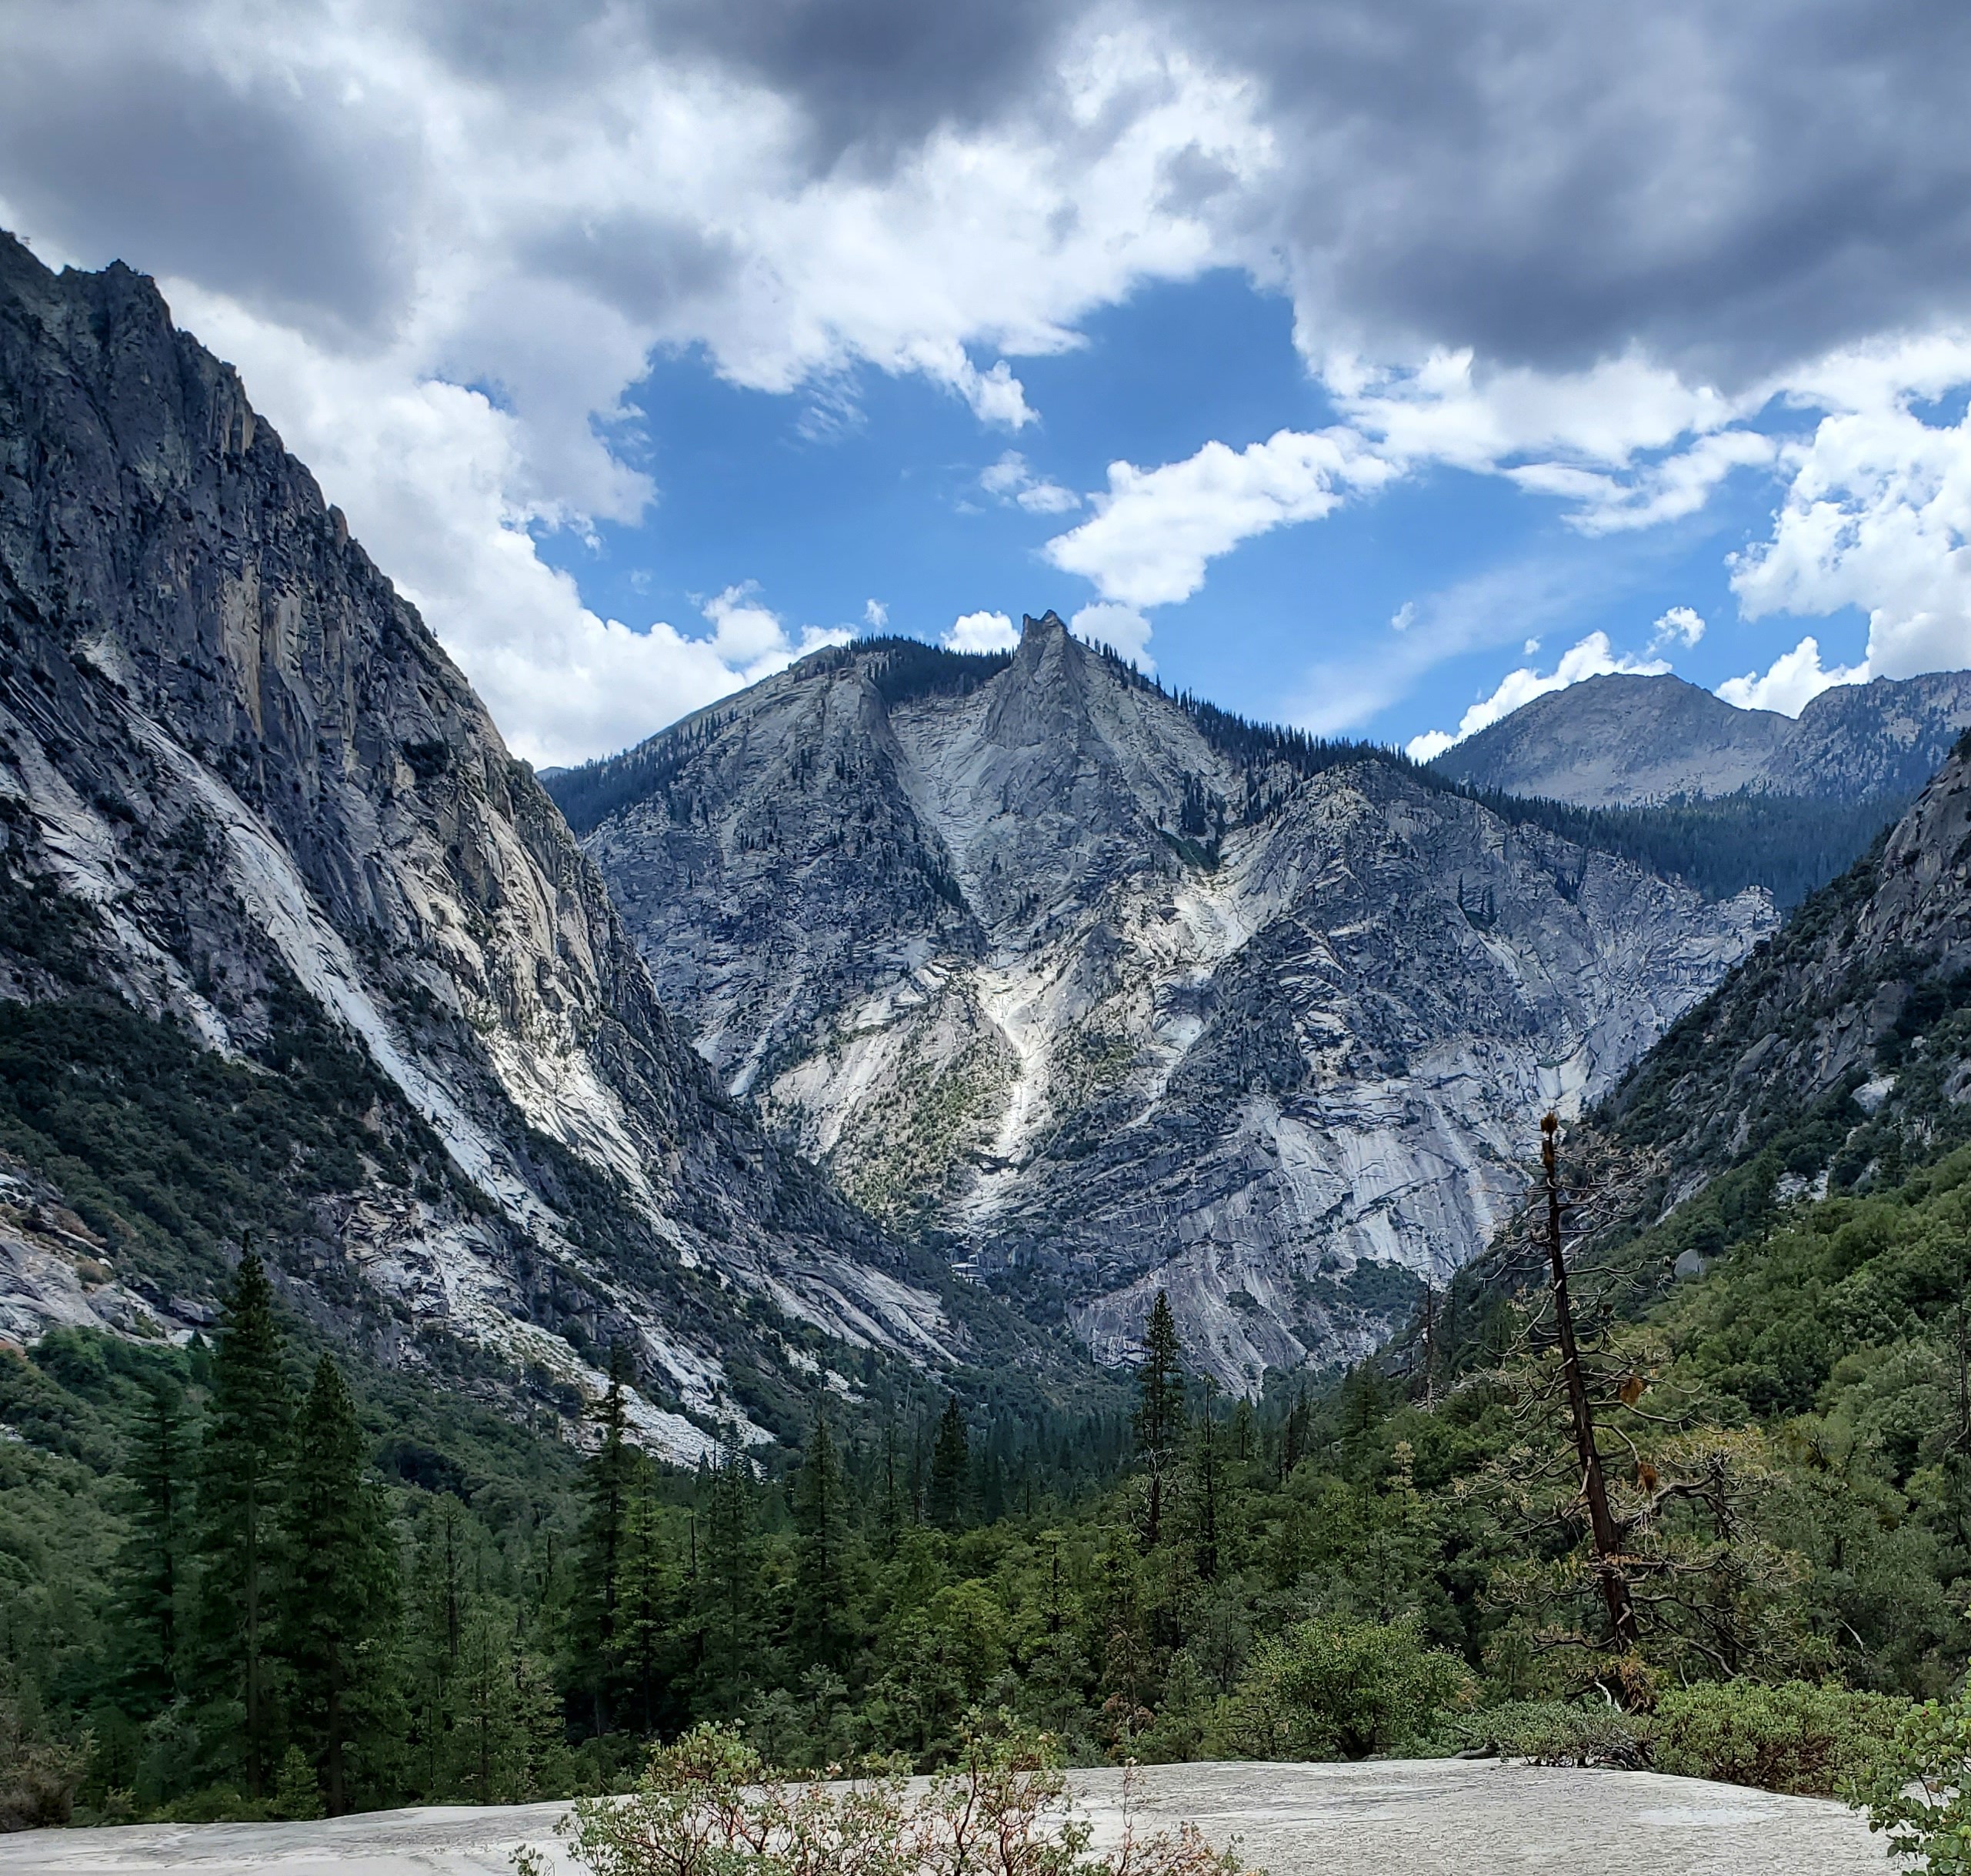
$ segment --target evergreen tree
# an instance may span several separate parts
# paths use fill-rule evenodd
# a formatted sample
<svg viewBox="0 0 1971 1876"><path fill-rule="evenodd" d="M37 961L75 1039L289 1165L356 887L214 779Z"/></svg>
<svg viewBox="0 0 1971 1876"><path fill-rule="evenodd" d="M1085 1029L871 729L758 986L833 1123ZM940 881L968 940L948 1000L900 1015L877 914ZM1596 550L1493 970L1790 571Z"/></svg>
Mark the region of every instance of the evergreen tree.
<svg viewBox="0 0 1971 1876"><path fill-rule="evenodd" d="M639 1731L647 1737L658 1731L666 1674L665 1666L677 1591L674 1557L663 1527L662 1507L651 1490L650 1467L639 1467L625 1526L619 1625L619 1642L625 1678L635 1701Z"/></svg>
<svg viewBox="0 0 1971 1876"><path fill-rule="evenodd" d="M212 1370L212 1396L200 1456L196 1549L199 1561L198 1637L199 1677L205 1694L228 1714L208 1734L226 1741L252 1796L268 1794L279 1757L277 1661L273 1644L278 1577L278 1510L291 1407L270 1286L260 1260L248 1250L243 1255L225 1307Z"/></svg>
<svg viewBox="0 0 1971 1876"><path fill-rule="evenodd" d="M843 1480L822 1403L817 1402L809 1445L794 1486L795 1566L792 1607L795 1652L803 1662L838 1667L846 1654L852 1632L847 1614L846 1552L849 1540Z"/></svg>
<svg viewBox="0 0 1971 1876"><path fill-rule="evenodd" d="M454 1684L462 1651L466 1610L465 1510L449 1493L439 1498L422 1519L413 1561L407 1611L409 1630L404 1652L409 1727L407 1744L417 1788L428 1799L448 1792L449 1736L454 1723Z"/></svg>
<svg viewBox="0 0 1971 1876"><path fill-rule="evenodd" d="M334 1360L324 1355L297 1418L282 1522L287 1552L281 1634L282 1651L292 1677L293 1728L318 1768L328 1811L337 1815L352 1808L359 1771L380 1762L388 1752L391 1715L389 1681L399 1589L396 1560L379 1491L365 1476L365 1444L349 1394Z"/></svg>
<svg viewBox="0 0 1971 1876"><path fill-rule="evenodd" d="M749 1461L735 1448L727 1450L711 1476L709 1501L702 1531L702 1594L706 1604L704 1667L708 1711L725 1717L736 1715L750 1684L755 1681L757 1664L752 1657L753 1634L754 1514Z"/></svg>
<svg viewBox="0 0 1971 1876"><path fill-rule="evenodd" d="M1159 1289L1148 1322L1137 1377L1137 1402L1132 1421L1137 1447L1149 1470L1149 1491L1144 1541L1151 1547L1159 1542L1166 1477L1186 1427L1185 1384L1179 1339L1166 1293Z"/></svg>
<svg viewBox="0 0 1971 1876"><path fill-rule="evenodd" d="M1196 1453L1199 1506L1194 1560L1199 1579L1209 1584L1218 1574L1221 1504L1221 1474L1216 1425L1212 1408L1215 1384L1211 1377L1206 1377L1204 1412Z"/></svg>
<svg viewBox="0 0 1971 1876"><path fill-rule="evenodd" d="M627 1356L620 1344L612 1345L609 1386L597 1413L602 1434L601 1445L585 1469L582 1489L587 1504L578 1544L573 1632L577 1654L577 1684L592 1695L593 1730L599 1736L609 1731L609 1689L621 1669L620 1607L626 1531L639 1456L628 1441Z"/></svg>
<svg viewBox="0 0 1971 1876"><path fill-rule="evenodd" d="M114 1627L120 1657L117 1678L125 1710L135 1719L148 1720L168 1704L179 1691L180 1604L182 1595L188 1494L181 1404L174 1391L161 1381L151 1388L133 1438L126 1472L130 1497L130 1534L118 1552Z"/></svg>
<svg viewBox="0 0 1971 1876"><path fill-rule="evenodd" d="M926 1516L931 1524L946 1531L955 1531L962 1522L969 1473L969 1439L964 1417L955 1397L948 1398L936 1429L926 1496Z"/></svg>
<svg viewBox="0 0 1971 1876"><path fill-rule="evenodd" d="M906 1519L904 1481L899 1464L900 1457L895 1422L893 1415L885 1426L881 1463L882 1467L878 1520L882 1556L885 1562L893 1557Z"/></svg>

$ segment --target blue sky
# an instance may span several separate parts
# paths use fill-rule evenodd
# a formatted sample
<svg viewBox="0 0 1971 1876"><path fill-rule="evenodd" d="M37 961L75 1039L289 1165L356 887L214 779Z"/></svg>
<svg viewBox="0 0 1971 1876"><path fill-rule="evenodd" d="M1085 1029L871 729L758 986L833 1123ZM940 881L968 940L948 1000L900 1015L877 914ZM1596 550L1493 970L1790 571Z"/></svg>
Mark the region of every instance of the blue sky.
<svg viewBox="0 0 1971 1876"><path fill-rule="evenodd" d="M868 632L872 599L892 630L937 642L966 613L1077 609L1099 597L1089 580L1048 564L1043 549L1080 512L1032 512L986 490L980 478L1016 448L1035 478L1086 496L1103 489L1109 462L1179 461L1213 439L1239 451L1282 429L1319 430L1342 416L1293 345L1292 302L1232 269L1150 287L1086 320L1078 347L1019 367L1033 420L1016 435L984 424L949 390L862 367L827 385L825 396L749 389L722 382L701 346L661 357L626 399L641 414L616 432L617 448L651 473L655 498L636 524L603 524L585 541L562 529L541 532L542 556L575 578L590 606L633 625L694 619L710 598L742 582L790 627ZM1516 666L1550 673L1566 650L1599 630L1618 656L1661 661L1706 688L1770 665L1800 638L1797 618L1741 619L1727 557L1768 535L1783 483L1757 466L1736 471L1696 515L1648 530L1592 539L1567 523L1568 505L1489 475L1438 466L1319 519L1278 528L1215 562L1194 597L1150 609L1148 659L1162 679L1245 713L1401 744L1456 721ZM1406 679L1393 700L1340 723L1323 718L1319 668L1361 646L1398 646L1391 622L1407 606L1416 614L1469 608L1473 643ZM1868 619L1852 605L1814 623L1824 662L1851 666L1865 653ZM1695 610L1708 627L1696 646L1656 634L1656 621L1677 606ZM1779 410L1761 428L1798 431Z"/></svg>
<svg viewBox="0 0 1971 1876"><path fill-rule="evenodd" d="M891 629L976 643L1045 604L1142 648L1163 678L1252 715L1434 748L1554 683L1659 661L1739 702L1796 711L1826 685L1971 665L1971 142L1962 133L1971 12L1953 0L1883 0L1867 17L1819 0L1676 0L1613 12L1557 0L1249 0L779 1L772 8L685 0L18 0L0 25L0 220L53 264L126 263L156 278L180 323L240 368L250 395L473 680L515 749L542 763L605 753L886 611Z"/></svg>

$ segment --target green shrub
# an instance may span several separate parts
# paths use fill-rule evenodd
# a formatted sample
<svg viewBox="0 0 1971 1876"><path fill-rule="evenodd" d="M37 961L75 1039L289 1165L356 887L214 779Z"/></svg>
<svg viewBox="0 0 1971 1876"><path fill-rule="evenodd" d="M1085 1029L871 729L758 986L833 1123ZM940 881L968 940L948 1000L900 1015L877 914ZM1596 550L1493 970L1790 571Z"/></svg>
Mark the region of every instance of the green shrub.
<svg viewBox="0 0 1971 1876"><path fill-rule="evenodd" d="M1898 1697L1797 1681L1770 1686L1738 1680L1673 1691L1661 1697L1650 1726L1655 1768L1662 1772L1744 1784L1782 1793L1829 1797L1870 1779L1893 1748L1899 1724L1911 1711L1910 1702Z"/></svg>
<svg viewBox="0 0 1971 1876"><path fill-rule="evenodd" d="M1548 1700L1509 1703L1452 1721L1450 1737L1466 1751L1485 1751L1543 1765L1640 1769L1649 1764L1649 1729L1647 1721L1598 1701L1589 1705Z"/></svg>
<svg viewBox="0 0 1971 1876"><path fill-rule="evenodd" d="M1949 1704L1931 1701L1905 1711L1889 1748L1878 1757L1870 1774L1849 1794L1850 1802L1868 1811L1871 1830L1886 1833L1892 1855L1921 1860L1926 1876L1971 1876L1971 1695Z"/></svg>
<svg viewBox="0 0 1971 1876"><path fill-rule="evenodd" d="M1234 1852L1212 1851L1192 1826L1143 1839L1135 1834L1126 1790L1123 1839L1113 1855L1089 1856L1090 1828L1076 1813L1051 1739L1006 1724L996 1732L969 1731L956 1762L914 1792L899 1770L882 1764L851 1781L832 1784L777 1778L735 1731L706 1725L653 1752L636 1790L625 1799L579 1800L562 1829L572 1861L599 1876L835 1876L855 1871L878 1876L1231 1876L1241 1868ZM540 1851L523 1848L514 1859L522 1876L547 1876L552 1866Z"/></svg>
<svg viewBox="0 0 1971 1876"><path fill-rule="evenodd" d="M1447 1652L1425 1647L1411 1621L1381 1625L1322 1617L1303 1623L1260 1644L1231 1700L1228 1730L1233 1745L1244 1756L1269 1759L1358 1759L1413 1747L1437 1730L1441 1714L1469 1704L1473 1681L1464 1664Z"/></svg>

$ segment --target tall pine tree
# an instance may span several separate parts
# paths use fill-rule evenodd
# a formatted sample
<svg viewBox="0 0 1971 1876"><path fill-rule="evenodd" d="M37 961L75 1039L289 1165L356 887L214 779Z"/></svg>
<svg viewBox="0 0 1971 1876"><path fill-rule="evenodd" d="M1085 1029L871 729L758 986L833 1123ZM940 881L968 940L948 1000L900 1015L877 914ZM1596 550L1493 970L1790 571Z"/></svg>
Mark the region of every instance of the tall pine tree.
<svg viewBox="0 0 1971 1876"><path fill-rule="evenodd" d="M753 1607L755 1558L754 1516L749 1463L735 1447L726 1450L709 1479L709 1500L702 1530L700 1592L706 1605L703 1668L708 1711L727 1717L735 1715L756 1677L752 1645L755 1624Z"/></svg>
<svg viewBox="0 0 1971 1876"><path fill-rule="evenodd" d="M148 1721L169 1704L178 1691L181 1637L179 1634L189 1497L181 1402L175 1390L161 1380L150 1389L132 1437L126 1470L130 1506L130 1534L118 1553L115 1621L121 1666L119 1694L125 1709L133 1718Z"/></svg>
<svg viewBox="0 0 1971 1876"><path fill-rule="evenodd" d="M838 1667L847 1654L852 1633L847 1607L849 1529L843 1477L827 1420L825 1403L817 1402L806 1452L794 1485L792 1507L795 1527L793 1645L802 1662Z"/></svg>
<svg viewBox="0 0 1971 1876"><path fill-rule="evenodd" d="M573 1614L573 1636L577 1656L577 1684L590 1694L594 1730L599 1736L610 1731L609 1691L621 1668L620 1608L627 1529L639 1456L627 1440L629 1364L625 1350L619 1344L612 1347L609 1384L596 1414L602 1428L602 1444L585 1470L583 1490L587 1502L576 1556L576 1602Z"/></svg>
<svg viewBox="0 0 1971 1876"><path fill-rule="evenodd" d="M372 1788L393 1781L382 1777L395 1715L390 1677L399 1595L397 1561L379 1488L367 1476L365 1441L346 1387L332 1359L324 1354L296 1420L282 1521L287 1554L280 1637L282 1652L291 1674L292 1730L318 1770L328 1812L338 1815L351 1808L360 1773Z"/></svg>
<svg viewBox="0 0 1971 1876"><path fill-rule="evenodd" d="M1185 1384L1179 1342L1166 1293L1159 1289L1148 1322L1137 1377L1137 1401L1132 1423L1138 1450L1146 1460L1149 1476L1149 1490L1145 1534L1146 1544L1153 1547L1159 1541L1166 1479L1186 1428Z"/></svg>
<svg viewBox="0 0 1971 1876"><path fill-rule="evenodd" d="M222 1315L212 1374L212 1396L200 1454L195 1547L198 1561L197 1649L200 1691L228 1717L208 1729L208 1737L225 1741L251 1796L268 1795L278 1761L278 1674L274 1638L279 1575L278 1511L291 1407L272 1293L264 1268L249 1249L243 1254Z"/></svg>
<svg viewBox="0 0 1971 1876"><path fill-rule="evenodd" d="M945 1531L955 1531L962 1522L969 1479L969 1447L965 1420L955 1396L949 1398L939 1421L932 1450L929 1484L926 1494L926 1515L930 1524Z"/></svg>

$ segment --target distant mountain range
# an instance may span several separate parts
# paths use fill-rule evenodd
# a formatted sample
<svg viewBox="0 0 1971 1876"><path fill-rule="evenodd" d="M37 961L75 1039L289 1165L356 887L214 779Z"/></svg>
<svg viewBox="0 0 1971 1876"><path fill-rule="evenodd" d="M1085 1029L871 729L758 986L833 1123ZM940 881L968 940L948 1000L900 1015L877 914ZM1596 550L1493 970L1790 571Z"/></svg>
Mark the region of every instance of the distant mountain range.
<svg viewBox="0 0 1971 1876"><path fill-rule="evenodd" d="M1481 789L1559 800L1586 806L1622 806L1749 793L1855 803L1878 797L1906 803L1925 784L1971 721L1971 672L1949 672L1832 688L1809 702L1796 721L1772 711L1740 709L1675 676L1604 675L1538 698L1439 756L1432 766L1440 773Z"/></svg>

